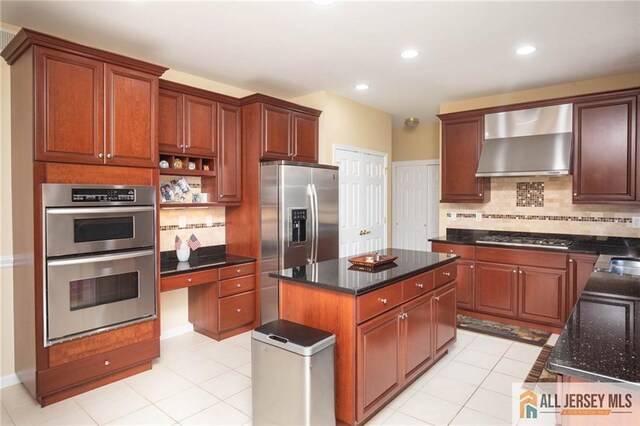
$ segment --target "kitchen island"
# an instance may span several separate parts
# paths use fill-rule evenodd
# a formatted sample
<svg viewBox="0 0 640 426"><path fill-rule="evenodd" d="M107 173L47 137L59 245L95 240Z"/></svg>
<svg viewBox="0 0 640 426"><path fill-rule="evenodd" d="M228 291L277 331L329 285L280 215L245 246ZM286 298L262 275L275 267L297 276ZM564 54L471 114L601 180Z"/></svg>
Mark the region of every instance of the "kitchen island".
<svg viewBox="0 0 640 426"><path fill-rule="evenodd" d="M336 418L348 424L362 424L372 416L445 354L456 338L456 256L452 255L388 248L378 253L398 257L394 262L373 268L352 265L347 258L334 259L279 271L270 275L280 280L279 311L280 318L328 331L336 335L335 355Z"/></svg>

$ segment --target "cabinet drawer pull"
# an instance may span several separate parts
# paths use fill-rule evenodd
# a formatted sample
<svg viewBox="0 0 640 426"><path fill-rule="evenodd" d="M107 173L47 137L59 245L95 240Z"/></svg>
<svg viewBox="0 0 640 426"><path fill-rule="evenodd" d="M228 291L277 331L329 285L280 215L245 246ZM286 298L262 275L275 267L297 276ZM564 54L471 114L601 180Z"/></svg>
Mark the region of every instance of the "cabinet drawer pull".
<svg viewBox="0 0 640 426"><path fill-rule="evenodd" d="M481 196L484 194L480 193L477 195Z"/></svg>
<svg viewBox="0 0 640 426"><path fill-rule="evenodd" d="M224 194L219 194L219 198L223 198L224 196Z"/></svg>
<svg viewBox="0 0 640 426"><path fill-rule="evenodd" d="M237 273L241 273L241 269L239 268L237 269L236 270Z"/></svg>
<svg viewBox="0 0 640 426"><path fill-rule="evenodd" d="M109 159L113 158L112 157L112 154L110 153L108 153L106 157Z"/></svg>
<svg viewBox="0 0 640 426"><path fill-rule="evenodd" d="M445 276L451 276L451 273L449 272L443 272L441 273Z"/></svg>
<svg viewBox="0 0 640 426"><path fill-rule="evenodd" d="M422 289L424 288L424 284L422 283L417 283L415 284L418 288Z"/></svg>
<svg viewBox="0 0 640 426"><path fill-rule="evenodd" d="M241 284L239 283L235 285L237 286L235 287L240 288L241 286Z"/></svg>
<svg viewBox="0 0 640 426"><path fill-rule="evenodd" d="M569 259L569 263L573 263L573 259Z"/></svg>
<svg viewBox="0 0 640 426"><path fill-rule="evenodd" d="M575 192L572 194L575 196L579 195Z"/></svg>
<svg viewBox="0 0 640 426"><path fill-rule="evenodd" d="M387 298L378 298L378 301L385 305L386 305L388 301L387 302Z"/></svg>
<svg viewBox="0 0 640 426"><path fill-rule="evenodd" d="M470 269L474 269L474 265L470 265Z"/></svg>
<svg viewBox="0 0 640 426"><path fill-rule="evenodd" d="M439 296L435 296L434 298L437 302L438 300L439 302L440 298Z"/></svg>
<svg viewBox="0 0 640 426"><path fill-rule="evenodd" d="M192 278L190 276L188 279L187 277L187 282L190 283L192 282Z"/></svg>
<svg viewBox="0 0 640 426"><path fill-rule="evenodd" d="M103 153L99 153L98 156L100 159L104 158L104 154Z"/></svg>
<svg viewBox="0 0 640 426"><path fill-rule="evenodd" d="M237 308L236 310L239 314L241 312L241 308Z"/></svg>
<svg viewBox="0 0 640 426"><path fill-rule="evenodd" d="M454 252L453 249L450 249L449 252L452 253Z"/></svg>
<svg viewBox="0 0 640 426"><path fill-rule="evenodd" d="M512 272L513 273L515 274L516 272L515 268Z"/></svg>
<svg viewBox="0 0 640 426"><path fill-rule="evenodd" d="M104 363L105 366L109 366L110 365L110 361L109 360L105 360Z"/></svg>

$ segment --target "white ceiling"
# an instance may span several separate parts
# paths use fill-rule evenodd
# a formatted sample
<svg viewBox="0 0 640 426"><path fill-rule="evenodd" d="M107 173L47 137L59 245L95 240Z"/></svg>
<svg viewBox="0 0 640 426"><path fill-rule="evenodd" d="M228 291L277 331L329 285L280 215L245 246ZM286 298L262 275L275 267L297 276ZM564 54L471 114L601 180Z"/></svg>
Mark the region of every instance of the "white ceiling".
<svg viewBox="0 0 640 426"><path fill-rule="evenodd" d="M188 2L126 1L122 2L50 1L42 2L1 0L0 21L56 35L77 42L113 51L242 88L286 98L327 90L392 114L396 125L408 117L417 117L424 121L434 121L440 103L450 101L640 70L640 2L559 2L394 2L339 1L328 7L319 7L308 1L284 2ZM516 47L528 43L534 44L538 50L532 55L523 57L513 54ZM404 60L398 55L407 47L418 49L422 54L414 60ZM366 92L355 91L354 84L365 81L372 87Z"/></svg>

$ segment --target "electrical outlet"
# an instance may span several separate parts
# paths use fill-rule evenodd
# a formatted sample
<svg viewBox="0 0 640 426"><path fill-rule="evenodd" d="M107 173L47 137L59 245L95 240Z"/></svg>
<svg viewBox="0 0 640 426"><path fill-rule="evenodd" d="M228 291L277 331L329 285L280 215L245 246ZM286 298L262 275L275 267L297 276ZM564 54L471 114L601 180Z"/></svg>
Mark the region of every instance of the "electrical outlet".
<svg viewBox="0 0 640 426"><path fill-rule="evenodd" d="M637 217L632 217L632 228L640 228L640 217L636 216Z"/></svg>
<svg viewBox="0 0 640 426"><path fill-rule="evenodd" d="M187 220L186 216L179 216L179 222L178 227L181 228L185 228L187 225Z"/></svg>
<svg viewBox="0 0 640 426"><path fill-rule="evenodd" d="M450 215L450 219L453 221L457 220L457 213L455 212L451 212Z"/></svg>
<svg viewBox="0 0 640 426"><path fill-rule="evenodd" d="M206 217L205 223L207 227L209 227L213 226L213 217L209 215Z"/></svg>
<svg viewBox="0 0 640 426"><path fill-rule="evenodd" d="M482 220L482 213L475 213L475 218L477 222L481 222Z"/></svg>

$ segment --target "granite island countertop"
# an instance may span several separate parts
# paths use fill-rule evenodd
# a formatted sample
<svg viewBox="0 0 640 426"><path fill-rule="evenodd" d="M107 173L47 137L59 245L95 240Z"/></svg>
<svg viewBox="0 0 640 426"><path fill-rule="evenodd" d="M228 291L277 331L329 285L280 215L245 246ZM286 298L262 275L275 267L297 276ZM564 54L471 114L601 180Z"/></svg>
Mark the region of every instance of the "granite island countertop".
<svg viewBox="0 0 640 426"><path fill-rule="evenodd" d="M585 288L571 314L548 360L548 369L557 373L584 378L593 381L625 382L640 386L640 277L602 272L593 272Z"/></svg>
<svg viewBox="0 0 640 426"><path fill-rule="evenodd" d="M268 274L272 277L292 282L310 285L334 291L358 295L363 294L419 273L425 272L455 261L457 256L453 255L391 248L386 248L378 252L384 255L394 255L399 257L393 263L382 265L371 270L351 264L348 260L352 256L333 259L311 264L290 268Z"/></svg>
<svg viewBox="0 0 640 426"><path fill-rule="evenodd" d="M226 253L226 245L201 247L191 253L187 262L179 262L177 258L175 250L161 252L160 269L160 273L161 277L167 277L179 274L214 268L219 268L234 265L253 262L255 258Z"/></svg>

